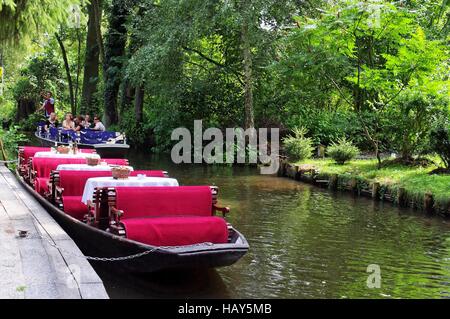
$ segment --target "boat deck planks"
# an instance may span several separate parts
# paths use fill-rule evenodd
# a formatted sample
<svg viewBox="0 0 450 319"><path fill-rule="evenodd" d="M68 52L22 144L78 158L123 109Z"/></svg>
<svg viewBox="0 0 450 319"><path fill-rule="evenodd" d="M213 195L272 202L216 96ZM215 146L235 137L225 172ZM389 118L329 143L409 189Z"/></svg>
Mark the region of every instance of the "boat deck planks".
<svg viewBox="0 0 450 319"><path fill-rule="evenodd" d="M94 298L103 299L108 297L102 282L87 260L72 255L83 255L72 240L47 212L20 184L11 172L4 165L0 165L0 298L32 299L37 298L62 299L77 299ZM17 235L20 229L28 232L27 237L22 238ZM47 241L51 241L63 250L55 248Z"/></svg>

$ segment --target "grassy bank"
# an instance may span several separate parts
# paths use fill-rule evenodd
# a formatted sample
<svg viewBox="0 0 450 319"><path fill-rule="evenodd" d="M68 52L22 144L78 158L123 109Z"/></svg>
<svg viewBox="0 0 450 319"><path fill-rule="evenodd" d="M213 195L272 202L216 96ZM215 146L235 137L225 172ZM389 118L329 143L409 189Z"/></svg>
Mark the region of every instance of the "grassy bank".
<svg viewBox="0 0 450 319"><path fill-rule="evenodd" d="M2 146L0 149L0 160L13 160L17 159L17 151L19 143L26 141L26 136L19 131L17 127L12 127L8 130L0 129L0 142L1 140L0 146ZM15 168L14 164L9 164L9 168Z"/></svg>
<svg viewBox="0 0 450 319"><path fill-rule="evenodd" d="M297 165L310 164L317 168L319 176L329 176L337 173L340 180L348 180L352 178L356 178L363 184L368 185L378 181L384 188L389 190L394 195L399 188L404 188L408 195L409 199L422 199L425 193L431 192L438 208L446 210L450 202L450 175L430 175L429 173L437 167L433 165L426 168L418 167L410 167L399 165L394 165L378 169L376 160L354 160L344 165L335 164L331 159L313 159L295 163ZM437 158L432 160L438 162Z"/></svg>

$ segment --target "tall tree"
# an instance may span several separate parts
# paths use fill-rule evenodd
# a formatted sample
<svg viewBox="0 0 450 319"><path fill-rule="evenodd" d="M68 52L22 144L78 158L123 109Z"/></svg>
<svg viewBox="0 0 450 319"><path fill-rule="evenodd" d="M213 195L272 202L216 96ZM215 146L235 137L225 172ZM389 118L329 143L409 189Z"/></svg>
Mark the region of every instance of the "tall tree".
<svg viewBox="0 0 450 319"><path fill-rule="evenodd" d="M0 43L12 45L45 33L51 33L55 31L60 24L66 21L70 13L68 9L69 8L80 3L80 0L48 0L44 1L38 0L0 0Z"/></svg>
<svg viewBox="0 0 450 319"><path fill-rule="evenodd" d="M60 47L61 53L63 58L65 71L66 71L66 75L68 83L70 101L71 109L72 114L76 114L75 92L74 85L71 73L69 61L67 53L62 36L58 33L55 33L55 37Z"/></svg>
<svg viewBox="0 0 450 319"><path fill-rule="evenodd" d="M96 33L100 31L101 16L102 14L102 0L91 0L91 2L87 4L88 18L88 26L86 38L85 60L82 93L81 109L79 110L83 113L93 112L94 114L98 111L94 105L94 96L97 91L99 76L100 56L99 35ZM96 7L100 14L97 17Z"/></svg>
<svg viewBox="0 0 450 319"><path fill-rule="evenodd" d="M157 10L150 10L142 21L142 29L140 33L143 46L133 58L128 71L139 81L145 79L146 86L160 85L166 81L171 83L171 87L177 87L174 81L183 81L187 83L195 83L195 74L200 73L207 77L225 79L228 86L234 86L233 90L239 90L240 109L232 112L241 112L244 119L240 124L248 128L255 125L254 113L255 87L266 65L270 62L274 52L274 39L278 37L282 28L287 24L292 23L291 14L298 11L297 1L281 0L254 0L250 1L238 0L228 1L180 0L167 0L160 3ZM208 105L202 105L203 109L197 111L204 116ZM212 85L210 80L206 79L207 85ZM186 100L180 100L179 104L185 104ZM142 69L145 64L150 71ZM172 94L173 99L177 96Z"/></svg>
<svg viewBox="0 0 450 319"><path fill-rule="evenodd" d="M127 30L126 26L127 18L130 12L131 6L130 1L117 0L113 0L111 6L110 11L108 16L109 26L106 36L105 49L104 72L104 82L105 86L104 97L104 106L105 111L104 118L105 125L117 124L118 120L118 113L117 109L118 99L118 95L120 87L122 72L123 60L127 39Z"/></svg>
<svg viewBox="0 0 450 319"><path fill-rule="evenodd" d="M242 17L241 28L241 42L243 60L244 80L244 99L245 121L245 129L254 128L254 121L253 98L253 61L251 49L251 41L249 32L251 31L249 29L252 24L251 21L251 17L249 7L250 3L244 0L241 3L242 8L241 9L244 14Z"/></svg>

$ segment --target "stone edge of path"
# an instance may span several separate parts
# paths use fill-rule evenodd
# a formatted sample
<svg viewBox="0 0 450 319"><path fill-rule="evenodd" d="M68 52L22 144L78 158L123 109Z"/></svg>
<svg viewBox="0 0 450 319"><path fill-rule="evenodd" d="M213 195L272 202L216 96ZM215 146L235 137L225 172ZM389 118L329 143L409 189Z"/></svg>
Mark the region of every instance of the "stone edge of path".
<svg viewBox="0 0 450 319"><path fill-rule="evenodd" d="M90 299L108 299L109 297L100 278L87 260L76 256L83 255L79 248L60 226L27 190L22 187L12 172L5 165L0 165L0 178L4 179L9 188L0 190L0 192L12 192L14 196L10 194L5 195L10 197L11 203L18 203L22 209L9 209L3 204L9 201L2 201L1 208L5 210L15 231L20 230L30 230L29 237L16 240L20 255L25 285L23 294L15 294L19 298L31 298ZM57 249L48 242L50 241L61 249ZM46 259L43 254L47 255Z"/></svg>

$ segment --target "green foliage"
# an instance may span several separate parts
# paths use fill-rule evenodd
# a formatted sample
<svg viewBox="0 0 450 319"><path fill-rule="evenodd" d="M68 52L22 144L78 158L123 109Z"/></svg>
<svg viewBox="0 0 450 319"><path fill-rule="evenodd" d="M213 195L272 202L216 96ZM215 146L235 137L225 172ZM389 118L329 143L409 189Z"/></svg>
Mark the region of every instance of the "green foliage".
<svg viewBox="0 0 450 319"><path fill-rule="evenodd" d="M17 78L12 88L12 93L16 101L22 99L39 100L41 91L52 91L57 98L59 92L64 92L65 83L61 73L61 66L60 62L56 57L53 51L49 48L46 52L43 52L32 57L28 60L26 66L20 70L21 76Z"/></svg>
<svg viewBox="0 0 450 319"><path fill-rule="evenodd" d="M154 144L153 135L153 126L148 121L144 121L144 123L138 123L135 118L134 114L132 112L128 112L123 114L119 125L115 126L110 126L108 130L115 130L126 133L128 143L136 146L143 145L150 145Z"/></svg>
<svg viewBox="0 0 450 319"><path fill-rule="evenodd" d="M425 103L405 103L409 93L433 95L437 101L448 95L448 49L445 45L445 38L432 39L427 36L427 31L416 18L417 12L385 1L341 1L326 8L321 16L316 18L302 17L296 18L298 28L293 29L281 42L281 59L272 66L280 76L279 86L283 93L292 97L295 102L286 102L288 115L301 112L307 113L317 108L331 114L337 109L349 110L355 113L352 126L360 126L360 131L365 137L363 144L370 145L375 149L389 148L410 154L416 151L417 140L422 140L433 119L432 115L438 107L424 107ZM408 130L397 130L396 138L389 138L392 125L398 123L393 114L402 115L406 107L410 109L403 121ZM314 125L320 127L317 122L308 127L312 133ZM440 103L441 108L446 107L445 103ZM286 85L291 89L286 93ZM400 140L408 143L396 143Z"/></svg>
<svg viewBox="0 0 450 319"><path fill-rule="evenodd" d="M447 127L443 126L439 126L435 128L430 132L430 146L431 150L438 154L443 162L446 169L450 169L450 137L449 132Z"/></svg>
<svg viewBox="0 0 450 319"><path fill-rule="evenodd" d="M9 160L11 160L17 158L18 154L17 153L19 143L24 143L22 142L26 141L26 136L22 133L20 131L20 127L16 126L12 126L7 130L0 129L0 138L2 141Z"/></svg>
<svg viewBox="0 0 450 319"><path fill-rule="evenodd" d="M0 44L17 45L19 41L24 41L33 38L33 36L42 36L44 32L53 33L61 23L65 23L69 17L70 13L70 8L83 2L83 0L29 0L25 1L21 0L0 0L0 21L2 21L0 25Z"/></svg>
<svg viewBox="0 0 450 319"><path fill-rule="evenodd" d="M244 126L244 70L242 54L242 28L244 24L248 26L249 38L252 57L252 74L255 107L258 124L267 119L263 113L267 109L264 104L267 100L265 82L269 73L265 68L275 57L276 39L281 36L283 23L289 23L291 15L298 7L295 1L284 0L280 1L252 1L252 7L245 1L166 0L153 7L152 0L141 15L133 21L132 31L141 45L128 62L126 75L133 84L145 84L145 90L152 93L152 101L148 105L158 113L159 118L149 117L154 125L157 140L162 140L166 127L191 126L194 119L203 119L206 125L210 124L220 128ZM167 108L180 114L165 115ZM261 28L261 21L265 21L270 28Z"/></svg>
<svg viewBox="0 0 450 319"><path fill-rule="evenodd" d="M439 118L448 118L449 114L448 109L449 103L449 99L441 95L432 94L425 92L419 88L415 88L402 92L394 103L394 107L390 108L386 113L385 128L383 132L392 148L398 151L403 159L409 159L415 154L421 153L427 151L430 141L428 138L433 125Z"/></svg>
<svg viewBox="0 0 450 319"><path fill-rule="evenodd" d="M3 96L0 96L0 121L6 121L4 122L12 121L15 117L16 108L16 104L10 99Z"/></svg>
<svg viewBox="0 0 450 319"><path fill-rule="evenodd" d="M297 161L301 161L306 159L311 158L313 150L314 150L313 143L312 139L305 136L307 132L306 128L300 127L298 128L294 128L293 131L294 134L287 137L283 139L284 148L288 157L290 161L296 162Z"/></svg>
<svg viewBox="0 0 450 319"><path fill-rule="evenodd" d="M334 142L328 147L327 152L328 154L337 164L342 165L351 160L355 158L359 153L359 149L350 141L344 138L340 138L337 142Z"/></svg>
<svg viewBox="0 0 450 319"><path fill-rule="evenodd" d="M25 119L20 120L17 124L17 125L22 131L29 132L34 132L39 122L45 121L45 119L42 112L37 112L36 113L32 113L30 116Z"/></svg>
<svg viewBox="0 0 450 319"><path fill-rule="evenodd" d="M300 107L295 114L293 109L289 117L284 122L287 127L290 128L301 125L308 129L308 135L313 138L314 144L319 145L319 144L328 145L342 136L345 136L352 139L358 146L367 148L366 142L363 133L356 116L353 112L346 110L339 110L332 112L325 110L320 110L310 107Z"/></svg>

